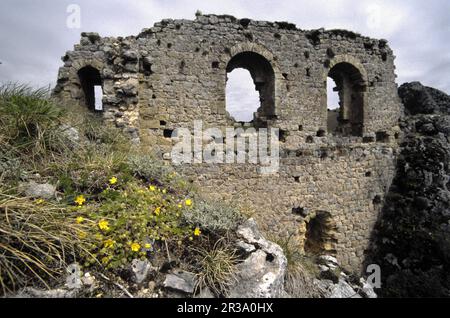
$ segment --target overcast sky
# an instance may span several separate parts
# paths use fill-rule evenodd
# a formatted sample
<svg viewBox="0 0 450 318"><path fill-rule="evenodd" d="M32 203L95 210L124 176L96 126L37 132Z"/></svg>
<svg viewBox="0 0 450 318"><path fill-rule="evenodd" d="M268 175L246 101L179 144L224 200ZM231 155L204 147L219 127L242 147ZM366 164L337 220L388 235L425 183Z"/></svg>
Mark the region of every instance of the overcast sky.
<svg viewBox="0 0 450 318"><path fill-rule="evenodd" d="M425 84L450 93L450 0L444 0L316 0L312 1L290 0L269 1L207 0L166 1L160 0L111 0L107 1L69 0L0 0L0 82L17 81L28 83L34 86L54 85L58 69L62 64L60 57L75 44L79 42L80 33L84 31L94 31L103 36L119 36L136 35L144 28L149 27L164 18L182 18L193 19L197 8L204 13L230 14L240 18L246 17L254 19L274 21L290 21L302 29L327 28L345 28L371 37L387 39L396 56L398 83L417 80ZM231 93L229 98L239 102L239 110L254 106L255 95L246 98L251 85L245 83L246 72L238 72L230 84ZM71 4L79 4L81 9L81 29L70 29L65 25L68 16L67 7Z"/></svg>

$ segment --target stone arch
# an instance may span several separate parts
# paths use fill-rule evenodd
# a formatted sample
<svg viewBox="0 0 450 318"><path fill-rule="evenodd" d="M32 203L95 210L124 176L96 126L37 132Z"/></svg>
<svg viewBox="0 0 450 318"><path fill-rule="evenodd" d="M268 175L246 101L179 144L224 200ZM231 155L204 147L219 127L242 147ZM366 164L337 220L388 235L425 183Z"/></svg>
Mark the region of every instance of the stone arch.
<svg viewBox="0 0 450 318"><path fill-rule="evenodd" d="M337 241L336 237L337 229L335 222L330 212L324 211L319 211L309 214L304 220L304 227L303 231L304 235L303 243L303 247L305 254L314 255L329 254L336 255L336 245Z"/></svg>
<svg viewBox="0 0 450 318"><path fill-rule="evenodd" d="M344 55L337 56L331 60L324 74L325 89L326 89L327 77L331 77L336 84L336 90L338 91L340 102L340 107L339 112L328 114L328 132L335 134L342 135L363 136L364 132L364 119L366 118L367 106L367 72L361 63L356 59L350 56ZM330 115L336 117L334 120Z"/></svg>
<svg viewBox="0 0 450 318"><path fill-rule="evenodd" d="M276 119L279 113L280 97L278 86L283 77L276 62L275 58L271 52L263 46L255 43L241 43L229 49L229 53L222 56L222 60L225 62L226 68L225 79L227 73L231 72L234 68L244 68L249 71L254 81L256 89L259 91L261 99L261 106L256 115L255 121L263 125L267 124L268 120Z"/></svg>
<svg viewBox="0 0 450 318"><path fill-rule="evenodd" d="M78 71L78 75L82 92L82 96L81 100L89 110L94 111L104 110L102 106L101 109L96 108L97 103L96 98L96 93L95 91L96 87L103 87L101 76L99 70L91 66L85 66Z"/></svg>
<svg viewBox="0 0 450 318"><path fill-rule="evenodd" d="M96 59L85 59L83 60L78 60L74 61L69 71L69 80L74 86L78 88L77 98L81 106L87 107L90 111L95 111L95 99L94 86L101 86L103 92L104 86L104 79L102 74L103 68L103 64L100 60Z"/></svg>

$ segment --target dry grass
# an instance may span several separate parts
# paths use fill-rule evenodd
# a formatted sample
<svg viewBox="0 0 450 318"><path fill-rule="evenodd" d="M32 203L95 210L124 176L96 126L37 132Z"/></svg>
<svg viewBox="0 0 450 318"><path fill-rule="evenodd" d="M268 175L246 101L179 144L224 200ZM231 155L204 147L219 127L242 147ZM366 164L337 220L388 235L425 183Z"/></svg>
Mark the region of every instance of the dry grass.
<svg viewBox="0 0 450 318"><path fill-rule="evenodd" d="M68 261L73 261L86 242L80 241L79 234L83 227L75 223L70 212L63 207L50 203L33 201L27 198L20 198L8 195L0 190L0 293L4 294L9 291L13 291L32 281L39 280L44 286L49 287L49 281L56 278L59 274L63 273Z"/></svg>
<svg viewBox="0 0 450 318"><path fill-rule="evenodd" d="M314 279L320 274L314 258L301 253L301 248L295 240L295 239L292 235L284 238L271 237L271 240L280 246L283 250L287 259L288 265L287 272L285 278L285 291L293 298L319 298L324 296L320 288L314 283Z"/></svg>

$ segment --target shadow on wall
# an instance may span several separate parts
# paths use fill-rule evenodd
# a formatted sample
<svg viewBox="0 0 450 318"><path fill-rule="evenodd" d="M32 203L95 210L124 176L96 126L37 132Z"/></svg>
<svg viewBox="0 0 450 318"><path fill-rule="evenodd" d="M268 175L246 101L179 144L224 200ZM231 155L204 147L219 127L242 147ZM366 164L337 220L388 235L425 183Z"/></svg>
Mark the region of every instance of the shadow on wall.
<svg viewBox="0 0 450 318"><path fill-rule="evenodd" d="M366 256L365 265L378 264L381 269L382 288L376 292L383 297L450 297L450 191L450 143L447 138L450 133L450 96L434 89L425 87L418 82L401 85L399 92L405 106L406 117L400 122L404 135L401 142L401 153L398 159L395 178L384 203L383 209L372 235L370 246Z"/></svg>
<svg viewBox="0 0 450 318"><path fill-rule="evenodd" d="M330 255L336 255L335 243L337 242L335 237L336 231L336 226L330 212L325 211L319 211L316 213L308 216L305 220L306 229L304 235L305 238L304 243L304 250L306 255L317 256L325 254Z"/></svg>

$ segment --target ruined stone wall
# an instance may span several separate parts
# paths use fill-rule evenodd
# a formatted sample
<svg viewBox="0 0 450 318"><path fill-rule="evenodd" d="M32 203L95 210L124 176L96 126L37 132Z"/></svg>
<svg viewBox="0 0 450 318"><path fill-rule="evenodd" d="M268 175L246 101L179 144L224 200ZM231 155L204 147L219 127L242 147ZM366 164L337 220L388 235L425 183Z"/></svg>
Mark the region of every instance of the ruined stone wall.
<svg viewBox="0 0 450 318"><path fill-rule="evenodd" d="M250 164L185 165L178 167L207 193L219 200L234 200L255 210L255 216L266 230L283 235L294 233L300 242L304 242L307 225L317 213L326 212L328 216L323 248L336 254L341 263L350 269L358 271L383 199L392 179L397 148L398 120L401 110L395 82L394 57L385 40L375 40L342 30L326 30L303 31L288 23L255 21L227 16L198 15L195 20L165 20L135 36L123 38L102 38L94 33L83 33L80 43L63 57L64 65L60 70L55 95L65 101L85 108L85 96L78 71L88 66L99 70L104 94L102 116L126 132L145 149L154 149L168 161L173 142L168 136L172 130L182 127L193 128L193 120L202 120L204 125L213 127L240 126L226 111L225 91L227 71L237 66L249 69L264 101L251 126L280 128L281 133L281 166L279 172L269 176L260 174L256 165ZM343 77L352 94L342 88L341 94L349 105L343 121L351 133L327 133L326 79L330 72L337 78Z"/></svg>

